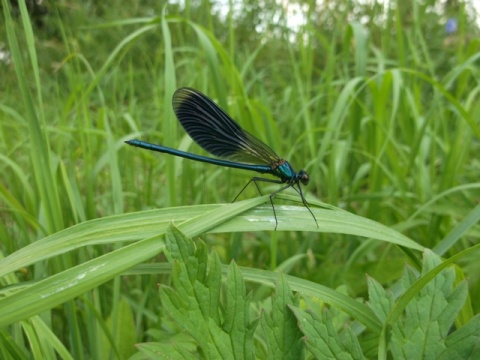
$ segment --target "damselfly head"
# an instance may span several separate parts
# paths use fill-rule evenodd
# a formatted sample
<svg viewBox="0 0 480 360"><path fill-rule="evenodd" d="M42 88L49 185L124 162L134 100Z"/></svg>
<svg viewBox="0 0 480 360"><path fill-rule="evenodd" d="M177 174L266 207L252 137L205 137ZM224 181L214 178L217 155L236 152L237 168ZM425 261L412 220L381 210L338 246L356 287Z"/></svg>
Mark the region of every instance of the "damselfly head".
<svg viewBox="0 0 480 360"><path fill-rule="evenodd" d="M298 174L299 181L304 185L307 185L309 181L309 176L307 172L303 170L300 170Z"/></svg>

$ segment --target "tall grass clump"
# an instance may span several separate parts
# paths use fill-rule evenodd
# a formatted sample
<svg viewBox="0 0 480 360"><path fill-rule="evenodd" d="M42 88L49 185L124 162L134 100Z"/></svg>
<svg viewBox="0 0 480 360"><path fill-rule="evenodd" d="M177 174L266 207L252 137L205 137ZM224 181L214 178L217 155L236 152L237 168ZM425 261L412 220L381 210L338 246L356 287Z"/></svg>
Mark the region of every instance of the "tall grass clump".
<svg viewBox="0 0 480 360"><path fill-rule="evenodd" d="M2 0L3 25L0 29L0 169L0 359L38 358L234 358L392 358L477 358L480 301L479 233L480 197L479 167L478 28L471 7L463 1L438 9L425 2L366 5L351 1L293 4L259 3L247 0L226 5L210 2L159 5L155 2L93 2L48 4L48 13L35 11L31 1L18 1L18 7ZM195 153L206 154L185 133L174 117L170 100L175 90L186 85L207 94L250 132L262 139L298 170L308 170L311 182L304 190L319 227L293 191L276 196L277 232L268 195L277 188L266 184L260 196L253 186L231 203L252 174L126 147L123 141L136 138ZM294 10L303 14L292 23Z"/></svg>

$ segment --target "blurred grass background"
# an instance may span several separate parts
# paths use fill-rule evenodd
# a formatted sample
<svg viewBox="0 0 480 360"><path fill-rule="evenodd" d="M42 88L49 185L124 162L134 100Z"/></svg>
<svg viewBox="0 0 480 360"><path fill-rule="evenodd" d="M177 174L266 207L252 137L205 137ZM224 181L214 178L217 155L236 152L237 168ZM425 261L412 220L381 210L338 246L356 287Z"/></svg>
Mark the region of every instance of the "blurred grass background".
<svg viewBox="0 0 480 360"><path fill-rule="evenodd" d="M396 229L427 248L433 248L478 205L480 196L479 51L478 16L466 1L442 1L367 3L345 0L334 2L205 2L111 1L69 1L44 2L46 12L31 16L33 33L26 32L20 9L11 10L23 65L23 76L28 87L23 89L14 67L19 60L8 46L6 27L0 27L0 215L0 249L4 256L48 235L84 221L126 212L185 205L230 202L252 174L128 148L123 141L133 137L204 155L178 125L170 105L173 92L182 85L196 88L213 99L246 129L256 135L296 168L309 171L311 182L305 189L308 199L318 199ZM217 250L226 264L233 258L242 266L273 270L285 263L289 273L335 288L343 285L351 296L365 296L365 272L386 284L400 277L406 256L392 245L361 241L353 235L277 232L210 235L204 239ZM108 316L113 297L122 294L133 308L156 312L156 291L144 292L155 287L158 277L129 277L126 283L105 284L99 291L96 306ZM33 267L18 275L22 281L39 279L111 250L100 244ZM480 311L479 263L473 257L460 264L469 278L474 313ZM478 242L479 228L475 227L443 255L452 255ZM136 319L138 338L149 339L144 332L156 322L139 311ZM65 313L58 309L52 326L60 335ZM257 196L253 187L243 197ZM30 93L32 104L25 104L25 94ZM7 18L4 1L2 18ZM288 261L298 254L301 260Z"/></svg>

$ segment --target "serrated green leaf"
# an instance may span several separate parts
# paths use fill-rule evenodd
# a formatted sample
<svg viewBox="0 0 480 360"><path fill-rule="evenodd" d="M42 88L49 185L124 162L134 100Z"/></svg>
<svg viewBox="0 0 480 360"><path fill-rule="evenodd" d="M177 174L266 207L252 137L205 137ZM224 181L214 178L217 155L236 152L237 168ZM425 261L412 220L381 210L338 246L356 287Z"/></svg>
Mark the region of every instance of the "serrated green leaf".
<svg viewBox="0 0 480 360"><path fill-rule="evenodd" d="M353 359L364 359L366 358L363 353L362 348L357 337L349 326L346 326L342 334L342 338L346 347L352 356Z"/></svg>
<svg viewBox="0 0 480 360"><path fill-rule="evenodd" d="M368 289L369 299L368 304L377 317L381 322L385 322L388 315L393 308L394 302L393 293L385 291L381 284L371 277L367 276Z"/></svg>
<svg viewBox="0 0 480 360"><path fill-rule="evenodd" d="M443 324L442 331L442 336L446 336L450 330L453 323L464 305L467 298L468 292L468 286L466 281L462 281L449 293L445 294L446 306L439 312L438 318L439 324Z"/></svg>
<svg viewBox="0 0 480 360"><path fill-rule="evenodd" d="M166 254L167 258L170 262L176 260L179 262L181 269L185 270L188 275L190 282L196 279L198 267L198 261L196 257L194 257L195 251L195 247L192 241L185 237L177 228L172 225L170 225L167 230L165 235L166 239L167 250Z"/></svg>
<svg viewBox="0 0 480 360"><path fill-rule="evenodd" d="M220 306L220 299L222 275L222 266L219 258L217 253L213 252L210 257L208 274L205 280L205 285L209 292L209 317L213 319L216 324L220 324L220 314L219 310Z"/></svg>
<svg viewBox="0 0 480 360"><path fill-rule="evenodd" d="M455 319L462 307L466 299L468 290L465 281L454 287L455 277L455 271L452 267L443 270L424 286L418 292L406 306L404 316L392 326L391 350L394 358L423 359L436 359L442 354L450 354L446 343L447 336L453 325ZM442 266L442 260L431 251L425 251L423 261L422 276L428 274L437 267ZM407 267L402 280L405 291L416 284L418 276L415 271Z"/></svg>
<svg viewBox="0 0 480 360"><path fill-rule="evenodd" d="M463 360L472 359L472 360L480 358L480 315L477 314L464 326L448 336L445 342L446 350L439 355L439 360L461 359Z"/></svg>
<svg viewBox="0 0 480 360"><path fill-rule="evenodd" d="M174 344L143 343L137 345L139 352L136 356L131 357L130 360L160 359L173 360L180 360L201 359L193 353L186 350L185 346L181 346L179 347Z"/></svg>
<svg viewBox="0 0 480 360"><path fill-rule="evenodd" d="M172 283L174 288L163 286L160 288L162 304L165 308L166 312L173 318L176 323L195 339L202 352L208 356L211 352L216 353L215 347L211 348L213 343L210 334L208 321L209 315L208 301L209 297L207 288L197 281L198 277L205 279L205 276L198 276L199 267L197 255L201 258L203 258L202 250L196 251L193 242L182 234L182 233L172 225L167 229L166 236L166 246L168 253L167 259L173 261L172 274ZM205 272L207 267L202 267Z"/></svg>
<svg viewBox="0 0 480 360"><path fill-rule="evenodd" d="M373 312L368 306L339 292L325 286L297 277L285 275L290 287L304 296L308 296L320 299L332 306L345 312L355 319L361 322L376 333L381 333L382 325ZM277 279L277 275L271 272L264 270L242 267L242 273L247 280L270 287L274 287Z"/></svg>
<svg viewBox="0 0 480 360"><path fill-rule="evenodd" d="M222 284L222 277L220 260L216 254L209 256L205 244L199 240L196 250L192 240L184 235L172 225L167 229L166 240L167 248L169 252L168 259L173 262L172 271L172 288L164 286L160 289L162 303L166 313L170 315L173 321L195 340L202 356L208 359L213 358L236 358L253 359L253 333L257 323L249 321L250 302L246 294L245 285L241 274L237 266L233 262L229 268L226 297L227 307L221 307L220 295Z"/></svg>
<svg viewBox="0 0 480 360"><path fill-rule="evenodd" d="M227 288L225 320L222 327L226 333L230 335L233 351L235 358L244 359L254 359L253 342L253 335L250 322L250 296L246 296L245 284L241 273L233 260L229 267L229 271L227 277Z"/></svg>
<svg viewBox="0 0 480 360"><path fill-rule="evenodd" d="M185 330L189 335L193 337L204 354L210 354L210 350L212 341L207 323L203 319L199 308L195 301L189 301L191 298L185 300L173 289L163 285L160 289L160 297L165 311L174 321L177 325Z"/></svg>
<svg viewBox="0 0 480 360"><path fill-rule="evenodd" d="M206 320L208 325L208 328L210 333L211 341L208 345L209 347L209 351L205 357L209 359L214 359L218 358L225 359L234 358L234 351L232 347L232 342L229 336L223 330L212 318Z"/></svg>
<svg viewBox="0 0 480 360"><path fill-rule="evenodd" d="M323 309L321 319L311 310L305 311L291 305L288 306L294 313L297 319L300 328L304 334L307 348L313 355L316 359L339 359L343 360L352 359L363 359L363 355L359 356L357 352L359 348L358 344L354 346L355 351L351 351L345 347L351 341L343 343L340 337L334 328L332 320L327 308Z"/></svg>
<svg viewBox="0 0 480 360"><path fill-rule="evenodd" d="M198 262L197 279L200 283L205 283L206 277L207 277L208 263L208 250L206 244L202 241L201 241L197 243L197 248L195 253L195 257L196 257Z"/></svg>
<svg viewBox="0 0 480 360"><path fill-rule="evenodd" d="M301 340L303 335L297 325L297 321L293 313L288 307L288 305L298 306L299 300L298 296L294 296L284 275L279 273L275 292L272 298L272 305L270 313L264 313L261 320L262 327L265 333L268 353L269 358L276 359L296 359L303 358L304 354L304 345Z"/></svg>

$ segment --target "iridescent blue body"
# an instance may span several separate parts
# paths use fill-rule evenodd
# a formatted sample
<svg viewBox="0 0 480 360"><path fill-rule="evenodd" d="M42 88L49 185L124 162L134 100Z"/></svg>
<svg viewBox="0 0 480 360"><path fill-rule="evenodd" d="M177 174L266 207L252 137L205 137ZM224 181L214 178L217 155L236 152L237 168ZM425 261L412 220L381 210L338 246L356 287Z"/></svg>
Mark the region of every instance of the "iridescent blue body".
<svg viewBox="0 0 480 360"><path fill-rule="evenodd" d="M130 140L125 142L133 146L207 163L221 166L254 171L263 174L267 173L276 176L279 180L255 177L250 180L234 200L238 197L252 180L258 188L257 181L261 181L273 183L287 184L270 195L270 199L276 222L275 230L278 224L272 199L275 195L289 187L293 187L299 194L303 203L310 212L318 226L318 224L303 195L300 184L307 185L309 180L308 173L303 170L296 172L288 162L278 157L272 149L255 137L243 129L227 114L210 99L196 90L188 88L179 88L173 96L173 106L176 116L185 130L196 143L210 153L224 159L217 159L190 153L167 147L138 140Z"/></svg>

